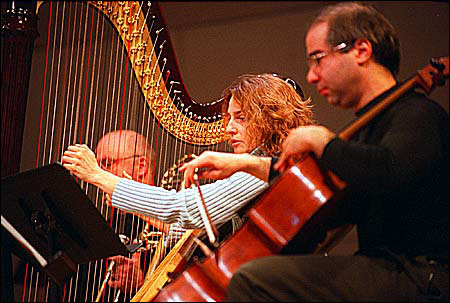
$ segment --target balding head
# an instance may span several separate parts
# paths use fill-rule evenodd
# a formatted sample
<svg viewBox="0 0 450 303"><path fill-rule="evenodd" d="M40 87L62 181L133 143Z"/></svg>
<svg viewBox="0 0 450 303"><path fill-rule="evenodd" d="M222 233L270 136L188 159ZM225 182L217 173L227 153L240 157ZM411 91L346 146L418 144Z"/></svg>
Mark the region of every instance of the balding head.
<svg viewBox="0 0 450 303"><path fill-rule="evenodd" d="M122 177L124 176L123 171L124 171L133 177L133 180L150 184L153 182L153 177L151 161L153 158L153 151L151 147L144 136L132 130L123 130L119 131L113 131L106 134L99 140L96 150L97 159L103 169L110 171L112 173Z"/></svg>

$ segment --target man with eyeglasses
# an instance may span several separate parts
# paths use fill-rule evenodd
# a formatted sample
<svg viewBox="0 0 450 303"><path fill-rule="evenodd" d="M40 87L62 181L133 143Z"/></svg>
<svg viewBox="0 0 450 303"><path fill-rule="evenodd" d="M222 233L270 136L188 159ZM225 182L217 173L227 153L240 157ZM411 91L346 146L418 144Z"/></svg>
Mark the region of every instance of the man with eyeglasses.
<svg viewBox="0 0 450 303"><path fill-rule="evenodd" d="M283 143L283 151L279 160L272 168L285 171L295 159L311 151L323 166L346 182L351 195L344 203L349 212L336 219L335 225L357 223L359 250L352 256L291 255L262 258L246 263L235 272L228 287L227 300L233 302L298 301L448 301L449 211L449 116L438 104L417 92L409 91L357 133L348 143L324 126L303 126L293 130ZM353 110L358 118L396 89L400 55L398 39L390 22L372 7L357 3L347 2L325 8L310 25L305 38L309 69L306 78L329 103L340 108ZM266 159L242 160L231 155L226 159L210 154L198 158L184 167L187 185L191 182L193 170L199 167L206 167L203 177L223 178L237 170L248 171L265 180L269 175L262 164Z"/></svg>
<svg viewBox="0 0 450 303"><path fill-rule="evenodd" d="M137 181L144 184L153 185L154 181L153 163L152 162L155 157L155 152L143 135L131 130L117 130L105 134L99 141L95 151L95 155L100 167L105 170L117 176ZM141 266L141 253L134 253L131 258L120 256L109 257L109 261L114 261L115 265L108 283L109 287L120 289L125 294L133 294L142 286L144 278L144 270ZM167 234L171 232L170 225L164 223L152 218L145 218L145 221L151 224L154 228ZM128 219L122 223L124 230L129 230L135 233L139 231L131 226L138 224L138 219L136 218L130 220L131 216L126 213L123 217ZM176 228L172 228L172 232L176 232Z"/></svg>

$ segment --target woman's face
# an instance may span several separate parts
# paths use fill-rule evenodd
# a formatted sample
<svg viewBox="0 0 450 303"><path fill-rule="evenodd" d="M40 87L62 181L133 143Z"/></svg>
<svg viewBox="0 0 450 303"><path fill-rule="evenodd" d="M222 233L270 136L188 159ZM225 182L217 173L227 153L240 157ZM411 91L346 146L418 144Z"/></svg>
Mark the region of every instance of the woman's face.
<svg viewBox="0 0 450 303"><path fill-rule="evenodd" d="M234 153L248 153L257 147L252 144L251 136L247 132L247 123L245 115L242 111L241 107L236 101L233 96L231 97L227 111L229 120L226 129L226 133L230 135L231 137L229 141L230 145L233 147Z"/></svg>

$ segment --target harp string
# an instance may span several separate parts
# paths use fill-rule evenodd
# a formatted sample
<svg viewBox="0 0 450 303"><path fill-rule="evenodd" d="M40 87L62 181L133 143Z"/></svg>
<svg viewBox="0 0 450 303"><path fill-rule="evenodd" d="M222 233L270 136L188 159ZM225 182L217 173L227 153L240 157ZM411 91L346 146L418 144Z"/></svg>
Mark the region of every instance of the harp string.
<svg viewBox="0 0 450 303"><path fill-rule="evenodd" d="M52 53L52 75L56 72L55 82L56 80L55 87L55 104L53 105L52 124L50 128L51 132L50 136L49 153L49 159L48 163L51 163L51 159L53 148L54 135L55 127L56 115L56 111L58 104L58 100L56 97L58 94L59 75L60 67L61 52L58 53L58 58L56 64L56 71L53 73L53 69L55 57L55 50ZM62 14L61 27L63 27L64 23L65 11L63 6ZM56 15L58 15L59 7L59 1L56 5ZM56 43L57 39L54 39L53 44L53 49L56 50ZM53 75L51 78L49 88L53 87L52 83L53 79ZM60 45L59 49L61 49L62 38L60 36ZM55 22L55 28L59 28L57 22ZM51 100L51 95L49 89L49 100ZM46 127L46 132L48 131L48 127ZM46 149L44 147L44 152ZM50 106L47 108L50 109ZM62 36L62 30L61 33ZM56 37L56 32L55 35ZM48 123L48 118L47 121Z"/></svg>
<svg viewBox="0 0 450 303"><path fill-rule="evenodd" d="M92 121L97 121L97 103L101 103L98 97L98 87L100 80L98 76L95 82L95 75L99 74L95 70L95 62L98 61L97 65L99 70L100 62L101 57L102 59L103 53L104 18L102 18L100 34L100 39L98 39L98 29L100 23L98 18L96 18L96 32L94 46L94 62L92 73L92 82L95 83L95 94L93 98L92 95L93 84L91 87L91 91L89 101L94 100L93 103L94 104ZM100 275L98 275L99 271L99 261L95 261L93 262L89 262L87 272L87 280L86 284L90 285L91 276L94 286L100 283L95 281L97 281L101 279ZM94 133L95 127L93 124L92 127L89 146L94 146ZM98 187L95 190L95 204L98 209L99 199L100 193ZM87 129L89 129L91 120L90 116L91 112L89 109L88 120L88 125ZM85 301L89 301L89 294L90 293L86 292L85 297ZM91 292L91 301L93 301L94 293L95 292ZM99 49L99 54L97 57L97 48L99 43L100 45ZM95 11L93 9L93 16L95 15ZM102 119L99 116L98 119ZM95 60L97 58L99 60ZM104 132L104 128L102 131Z"/></svg>
<svg viewBox="0 0 450 303"><path fill-rule="evenodd" d="M67 120L69 115L68 111L69 107L70 90L72 82L71 79L72 74L73 52L74 44L75 30L71 31L71 22L73 9L72 2L70 2L69 11L68 28L67 32L69 37L71 32L73 32L72 41L71 47L65 46L66 51L65 60L64 76L63 77L64 81L63 90L62 100L65 108L61 117L61 124L64 119L64 125L60 127L62 135L62 141L60 144L60 152L58 158L59 160L66 147ZM69 298L72 292L73 282L73 278L71 278L69 282L64 284L63 301L65 300L67 292L67 283L69 290ZM74 30L77 18L77 10L75 9L73 14L73 18L74 22L73 26ZM47 281L47 299L48 295L50 286L50 281ZM67 69L67 64L69 61L69 66ZM62 28L63 33L65 28ZM71 129L71 124L68 128ZM69 49L70 51L70 58L69 55Z"/></svg>
<svg viewBox="0 0 450 303"><path fill-rule="evenodd" d="M48 54L49 48L51 21L52 11L52 7L50 4L50 19L48 29L47 43L46 54L46 61L44 75L44 88L42 94L41 111L39 127L38 151L36 158L36 168L39 166L40 150L42 135L42 130L43 116L45 104L45 99L46 77L48 69ZM30 278L29 285L30 285L28 293L28 301L30 301L32 292L32 287L31 287L33 279L34 267L30 265L27 261L25 267L24 283L24 287L23 291L22 300L23 302L25 299L25 295L27 291L27 282L28 274L29 270L30 270ZM37 290L37 286L35 289L35 295ZM31 270L29 269L30 266Z"/></svg>
<svg viewBox="0 0 450 303"><path fill-rule="evenodd" d="M137 100L131 97L132 92L134 91L133 86L132 77L129 77L128 78L129 68L128 60L126 60L126 72L124 86L124 93L122 109L122 114L120 126L120 131L122 131L123 122L124 118L124 104L126 100L127 106L130 110L128 115L125 119L125 129L128 129L128 124L130 120L131 116L135 114L135 103L130 104L131 100ZM132 216L131 228L130 235L128 235L129 239L133 239L135 224L135 216ZM111 289L109 289L108 296L108 301L110 301ZM132 174L133 176L135 168L134 166L135 162L133 162ZM126 80L129 78L128 88L127 90ZM130 42L127 46L129 53L130 47ZM124 286L126 287L125 293L127 293L128 285ZM121 157L119 150L118 152L118 157ZM124 140L128 140L128 137L125 137ZM123 138L119 137L119 142ZM138 142L136 137L134 142ZM134 153L136 155L136 145ZM125 142L125 146L127 146L127 142ZM118 171L119 175L122 173ZM140 226L139 222L136 223ZM139 229L139 226L135 227ZM131 255L127 256L131 258ZM116 213L119 214L119 211ZM116 218L117 220L120 218ZM127 96L124 95L127 94Z"/></svg>
<svg viewBox="0 0 450 303"><path fill-rule="evenodd" d="M85 83L84 87L80 82L79 91L83 90L82 94L80 93L80 97L82 97L82 101L81 120L81 125L78 129L79 129L79 140L78 142L82 143L86 142L89 146L89 127L85 127L85 120L86 112L88 112L88 116L90 116L91 97L88 102L89 76L91 69L92 38L93 31L94 25L94 11L87 6L86 6L85 29L83 35L83 44L82 57L81 61L82 63L80 73L80 80L81 83L85 79ZM89 262L87 272L87 285L89 285L90 277L90 273L92 262ZM85 192L86 196L88 194L89 186L88 184L84 184ZM88 51L85 50L86 44L86 40L89 35L89 44ZM77 290L78 286L78 280L75 287L75 296L78 292ZM77 275L78 276L82 266L78 266L78 270ZM91 25L87 31L87 29L89 22ZM85 300L87 299L87 293L86 291ZM84 70L84 64L86 64L86 68ZM87 56L87 63L85 62ZM77 111L77 118L79 115ZM84 79L81 76L84 75Z"/></svg>
<svg viewBox="0 0 450 303"><path fill-rule="evenodd" d="M60 121L59 125L58 130L59 135L57 140L58 152L57 159L61 158L63 152L65 139L65 134L67 107L64 101L67 94L67 63L69 47L65 47L65 60L63 60L64 64L63 68L62 83L62 91L63 91L61 100L60 105L61 109L60 112L65 114L60 116ZM67 23L68 30L67 33L70 33L70 27L71 23L70 23L72 11L72 2L70 2L68 22ZM61 30L60 51L62 52L63 48L63 44L62 44L64 36L64 31L65 23L64 21ZM66 2L64 2L63 10L65 13L66 7L65 9ZM58 75L58 84L60 77ZM64 119L64 124L62 123Z"/></svg>
<svg viewBox="0 0 450 303"><path fill-rule="evenodd" d="M118 68L119 68L119 80L113 81L112 100L117 99L116 104L117 104L114 116L115 123L114 130L117 131L117 130L121 131L123 127L124 112L125 110L124 106L126 97L126 88L128 72L128 63L126 66L125 74L123 84L123 95L119 93L121 90L120 83L122 83L122 75L123 71L120 67L123 66L125 52L124 50L125 44L122 48L120 44L120 39L117 35L116 52L118 55L120 49L120 60L116 54L116 56L115 64L114 64L116 72ZM115 221L114 231L117 235L119 228L121 224L120 220L122 215L121 211L117 210L113 207L106 207L106 213L110 212L109 218L110 222L110 227L113 228L113 221ZM106 261L101 260L101 268L100 272L103 273L103 262L104 264L104 268L108 268L109 260L104 260ZM111 295L111 288L108 288L107 301L110 301ZM119 147L115 158L117 159L121 158L120 149ZM98 275L98 283L100 284L103 274ZM106 293L104 291L101 298L104 302ZM120 148L122 138L120 136L118 145ZM116 169L115 174L121 174L121 172L117 172L117 166ZM117 129L117 125L118 121L120 124L119 129ZM115 94L116 89L118 92L116 98ZM109 146L107 150L111 151L112 150ZM110 140L108 144L113 144ZM113 130L110 126L109 131ZM114 289L114 293L118 292ZM111 122L114 119L110 119ZM113 73L116 75L118 73Z"/></svg>
<svg viewBox="0 0 450 303"><path fill-rule="evenodd" d="M52 70L50 83L49 88L49 104L52 99L54 99L53 112L52 117L52 122L49 148L49 159L48 163L55 161L59 158L58 152L59 148L56 148L56 157L53 156L53 146L55 142L57 145L59 140L55 140L55 124L57 120L57 107L64 107L63 101L58 103L58 94L60 74L63 36L63 29L65 25L65 1L63 4L62 13L61 26L58 26L58 18L55 18L55 38L53 42L52 61ZM51 92L53 78L53 74L56 74L56 78L55 91L54 98L51 97ZM49 282L47 277L47 281L41 281L45 285L44 289L47 296L49 291ZM59 127L56 131L60 134L65 131L63 126L62 128L62 115L61 117ZM54 60L59 49L56 69L55 73L53 70ZM57 36L58 36L56 32L60 27L59 44L59 48L56 48ZM56 3L56 12L55 16L58 16L59 6L60 8L60 3ZM36 285L35 290L36 294L39 288ZM39 273L36 279L39 280ZM64 293L66 289L64 284ZM44 152L46 149L44 146ZM59 137L56 135L57 139ZM50 106L47 107L50 109Z"/></svg>
<svg viewBox="0 0 450 303"><path fill-rule="evenodd" d="M48 55L50 43L50 35L52 11L52 6L50 3L50 14L48 30L47 46L46 51L46 60L44 76L44 86L42 94L42 104L41 109L40 124L39 128L40 128L39 134L38 145L38 149L36 161L36 168L39 167L40 150L42 135L42 129L43 117L45 105L45 98L46 84L48 68Z"/></svg>
<svg viewBox="0 0 450 303"><path fill-rule="evenodd" d="M161 126L161 116L167 105L178 97L181 84L169 80L170 71L166 66L167 62L163 55L163 51L167 46L166 41L159 36L163 28L156 29L155 17L147 10L144 18L135 18L128 30L129 35L134 30L147 30L145 24L148 18L152 18L149 32L156 38L153 44L149 38L144 47L151 48L151 56L142 57L144 66L148 67L149 73L133 73L130 64L130 42L123 42L112 26L107 27L103 14L89 4L77 2L51 3L46 4L49 12L45 70L43 79L42 104L36 165L57 161L68 146L75 143L85 143L93 148L97 139L104 136L107 132L128 129L135 129L145 136L155 150L155 156L151 157L153 166L153 184L159 185L165 169L184 155L191 152L199 154L203 148L200 144L194 143L192 136L184 140L174 136L169 136L169 131ZM88 273L85 277L80 266L75 276L64 286L63 301L93 301L107 266L107 261L103 260L89 262L84 270ZM93 202L112 227L114 222L114 232L120 232L125 222L125 213L105 206L101 201L103 196L98 189L81 182L82 187L86 194L94 196ZM44 280L45 275L31 267L30 273L28 300L48 300L50 280ZM178 111L187 114L177 115L174 124L186 125L191 120L204 123L206 118L194 116L185 110L183 103L174 103ZM129 239L133 239L144 226L144 221L133 215ZM208 128L206 124L195 124L195 133L201 133L206 138ZM153 83L156 85L145 92L141 90L137 79L145 79L142 83ZM108 302L118 292L108 288L108 293L103 296ZM154 92L158 101L147 102L143 93L147 96ZM136 15L143 14L142 5L134 7ZM170 250L175 242L169 239L165 250ZM163 225L159 223L152 226L152 230L160 230ZM42 295L36 291L46 284L45 291ZM157 87L164 88L161 93L155 91ZM136 279L132 272L131 283ZM218 150L219 146L215 145L213 149ZM36 292L31 293L33 286Z"/></svg>
<svg viewBox="0 0 450 303"><path fill-rule="evenodd" d="M69 144L70 139L72 130L73 108L74 105L73 98L70 97L75 94L71 94L72 84L74 83L74 79L72 79L72 74L74 50L75 47L74 42L75 42L76 24L78 18L77 9L72 7L72 2L70 2L70 9L71 15L73 9L73 22L72 39L68 40L72 42L70 47L66 46L66 62L69 62L69 68L68 73L65 77L67 85L64 90L65 92L65 100L64 123L63 140L61 148L61 156L65 149ZM70 27L70 21L68 21L69 27L68 33L71 34ZM69 125L69 133L67 133L67 125ZM65 73L68 72L66 68ZM70 57L69 54L69 49L70 51ZM67 143L65 142L67 138Z"/></svg>

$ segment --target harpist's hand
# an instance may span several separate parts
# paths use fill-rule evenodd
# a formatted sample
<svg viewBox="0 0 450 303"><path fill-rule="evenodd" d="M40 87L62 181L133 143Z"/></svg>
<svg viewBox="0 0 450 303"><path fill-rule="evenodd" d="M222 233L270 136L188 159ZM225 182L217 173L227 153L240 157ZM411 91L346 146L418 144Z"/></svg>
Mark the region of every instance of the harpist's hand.
<svg viewBox="0 0 450 303"><path fill-rule="evenodd" d="M69 146L62 158L62 165L83 181L97 186L105 192L109 194L113 192L115 185L119 182L120 178L108 172L101 169L98 164L94 153L84 144L74 144L76 145Z"/></svg>
<svg viewBox="0 0 450 303"><path fill-rule="evenodd" d="M132 293L139 289L142 285L144 280L144 274L140 267L140 252L135 252L132 256L132 258L128 258L123 256L116 256L108 258L111 261L115 261L116 263L110 279L107 286L119 289L125 293Z"/></svg>
<svg viewBox="0 0 450 303"><path fill-rule="evenodd" d="M206 151L193 160L183 165L179 170L185 173L184 177L185 187L188 188L194 183L194 177L195 169L199 167L198 175L200 179L205 179L209 178L214 179L224 179L229 177L240 170L251 174L263 180L267 180L270 167L270 158L265 158L253 156L246 154L236 154L217 152Z"/></svg>
<svg viewBox="0 0 450 303"><path fill-rule="evenodd" d="M76 144L68 147L64 154L62 161L64 167L65 167L82 180L89 183L93 183L95 179L102 171L97 162L95 155L89 147L83 144Z"/></svg>

